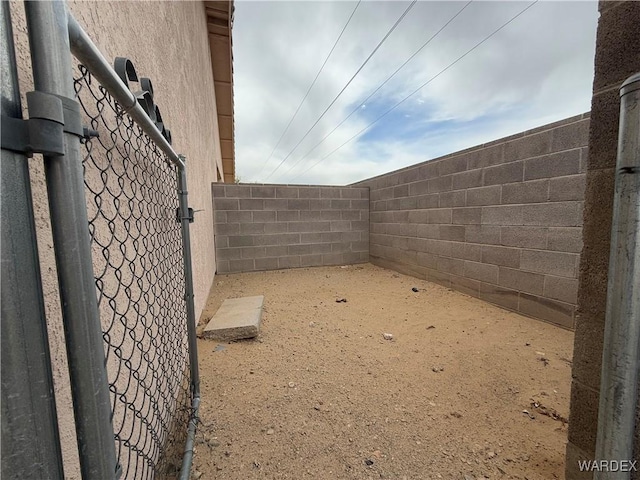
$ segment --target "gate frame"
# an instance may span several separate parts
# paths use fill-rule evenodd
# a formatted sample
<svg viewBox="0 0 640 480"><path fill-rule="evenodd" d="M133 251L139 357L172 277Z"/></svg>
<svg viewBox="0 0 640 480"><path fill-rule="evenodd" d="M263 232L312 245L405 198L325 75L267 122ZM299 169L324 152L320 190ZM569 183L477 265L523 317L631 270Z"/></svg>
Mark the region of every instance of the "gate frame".
<svg viewBox="0 0 640 480"><path fill-rule="evenodd" d="M185 158L177 154L83 29L68 11L65 0L46 1L25 1L25 8L35 91L45 94L54 103L61 103L64 114L63 153L47 153L43 155L59 287L81 473L83 479L104 478L118 478L122 471L116 456L109 388L103 340L95 286L88 222L80 141L83 136L79 104L76 100L73 85L72 54L79 60L177 168L176 191L179 203L178 219L181 225L183 265L185 278L185 301L190 369L191 408L180 478L188 480L193 457L193 449L200 400L199 377L189 224L193 220L188 204Z"/></svg>

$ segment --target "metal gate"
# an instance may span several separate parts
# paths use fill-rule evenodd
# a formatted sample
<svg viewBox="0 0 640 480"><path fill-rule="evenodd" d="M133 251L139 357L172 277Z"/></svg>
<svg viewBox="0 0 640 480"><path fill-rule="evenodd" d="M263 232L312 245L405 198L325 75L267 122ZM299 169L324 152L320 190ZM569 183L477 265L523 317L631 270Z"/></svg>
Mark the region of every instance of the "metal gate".
<svg viewBox="0 0 640 480"><path fill-rule="evenodd" d="M22 120L8 2L2 2L3 82L2 123L2 421L3 475L14 478L61 478L63 474L46 327L26 157L38 153L43 155L68 361L82 479L189 477L199 402L199 388L189 230L193 215L187 200L185 160L172 149L170 132L164 123L149 78L139 78L131 61L117 57L112 68L62 2L25 2L35 91L26 94L30 119Z"/></svg>

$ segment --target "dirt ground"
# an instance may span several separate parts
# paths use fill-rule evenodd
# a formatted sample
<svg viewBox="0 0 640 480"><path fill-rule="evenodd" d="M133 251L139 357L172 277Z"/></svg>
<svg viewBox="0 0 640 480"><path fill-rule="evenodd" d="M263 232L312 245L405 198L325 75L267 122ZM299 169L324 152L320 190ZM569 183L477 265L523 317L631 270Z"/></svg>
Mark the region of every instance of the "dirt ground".
<svg viewBox="0 0 640 480"><path fill-rule="evenodd" d="M201 416L192 479L310 478L325 479L546 479L563 478L569 399L573 333L515 314L440 286L367 264L357 266L316 268L217 276L202 319L212 316L225 298L264 295L265 305L260 336L254 340L225 343L199 339L202 392ZM384 339L385 332L394 335L391 340Z"/></svg>

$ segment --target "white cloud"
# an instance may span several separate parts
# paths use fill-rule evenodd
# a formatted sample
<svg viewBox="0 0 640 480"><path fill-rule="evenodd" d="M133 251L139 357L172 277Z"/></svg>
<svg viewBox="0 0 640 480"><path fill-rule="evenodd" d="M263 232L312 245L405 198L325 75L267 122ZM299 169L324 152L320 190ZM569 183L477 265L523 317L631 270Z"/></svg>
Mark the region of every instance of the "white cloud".
<svg viewBox="0 0 640 480"><path fill-rule="evenodd" d="M424 134L407 139L388 137L350 142L303 175L299 174L351 138L371 121L381 98L389 107L416 89L529 4L520 2L474 2L355 114L300 163L296 163L465 4L453 1L425 2L416 5L324 117L268 181L345 184L587 111L590 105L597 12L596 2L540 2L429 84L399 108L400 117L415 126L428 127L433 121L473 122L473 127L436 133L425 129ZM234 33L236 170L243 181L264 181L306 133L410 2L362 2L327 65L271 159L265 163L356 4L352 2L236 2Z"/></svg>

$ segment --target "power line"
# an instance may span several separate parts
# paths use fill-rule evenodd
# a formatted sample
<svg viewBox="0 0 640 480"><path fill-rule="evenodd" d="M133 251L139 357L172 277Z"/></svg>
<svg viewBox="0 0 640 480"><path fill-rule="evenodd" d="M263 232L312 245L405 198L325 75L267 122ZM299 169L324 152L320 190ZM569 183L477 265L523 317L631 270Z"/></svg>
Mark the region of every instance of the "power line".
<svg viewBox="0 0 640 480"><path fill-rule="evenodd" d="M266 166L276 150L292 123L316 82L344 33L360 4L362 0L359 0L337 38L319 70L304 96L300 102L297 108L277 142L269 156L258 173L259 175Z"/></svg>
<svg viewBox="0 0 640 480"><path fill-rule="evenodd" d="M382 45L417 2L417 0L413 0L412 2L403 13L374 49L364 62L358 69L347 83L315 122L294 147L283 159L278 165L264 180L268 180L282 165L291 155L302 142L319 122L338 99L359 73Z"/></svg>
<svg viewBox="0 0 640 480"><path fill-rule="evenodd" d="M393 106L371 123L357 133L341 145L320 159L308 168L292 179L292 181L296 179L316 166L322 161L330 156L367 130L392 111L427 85L460 61L516 19L540 1L539 0L535 0L521 11L481 41L442 70L400 101Z"/></svg>
<svg viewBox="0 0 640 480"><path fill-rule="evenodd" d="M285 175L292 170L331 135L342 125L387 83L406 65L432 41L474 1L471 0L466 4L433 35L399 67L388 77L367 97L357 106L335 127L302 157L291 166L285 173Z"/></svg>

